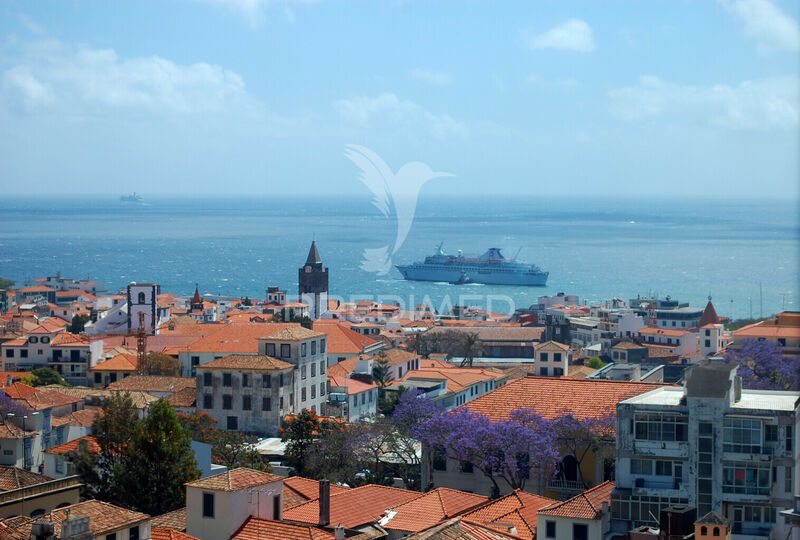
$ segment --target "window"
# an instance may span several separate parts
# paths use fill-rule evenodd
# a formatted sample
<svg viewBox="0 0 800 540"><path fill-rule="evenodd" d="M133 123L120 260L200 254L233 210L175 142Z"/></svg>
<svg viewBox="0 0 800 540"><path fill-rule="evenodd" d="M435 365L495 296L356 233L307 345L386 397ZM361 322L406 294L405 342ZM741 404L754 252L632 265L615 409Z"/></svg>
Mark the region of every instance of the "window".
<svg viewBox="0 0 800 540"><path fill-rule="evenodd" d="M707 349L708 348L711 346L711 341L709 339L705 339L707 340L704 340L704 345Z"/></svg>
<svg viewBox="0 0 800 540"><path fill-rule="evenodd" d="M208 372L204 372L206 373L203 373L203 385L208 387L213 385L212 384L212 373Z"/></svg>
<svg viewBox="0 0 800 540"><path fill-rule="evenodd" d="M265 398L262 398L262 411L271 411L271 398L267 397L263 397Z"/></svg>
<svg viewBox="0 0 800 540"><path fill-rule="evenodd" d="M50 338L46 336L45 336L41 338L40 341L42 344L46 344L50 342ZM42 351L43 350L39 350L40 355Z"/></svg>
<svg viewBox="0 0 800 540"><path fill-rule="evenodd" d="M540 361L543 362L547 362L548 360L548 353L544 352L540 354Z"/></svg>
<svg viewBox="0 0 800 540"><path fill-rule="evenodd" d="M326 340L325 339L321 339L323 340L320 340L320 353L325 353Z"/></svg>
<svg viewBox="0 0 800 540"><path fill-rule="evenodd" d="M792 493L793 491L792 487L793 481L793 471L792 467L787 466L783 468L785 472L784 477L784 491L787 493Z"/></svg>
<svg viewBox="0 0 800 540"><path fill-rule="evenodd" d="M541 368L540 369L540 374L543 376L547 376L549 375L547 367L543 367Z"/></svg>
<svg viewBox="0 0 800 540"><path fill-rule="evenodd" d="M144 292L140 292L139 294L138 292L138 304L145 304L146 300L146 296Z"/></svg>
<svg viewBox="0 0 800 540"><path fill-rule="evenodd" d="M555 538L556 536L556 522L554 521L549 521L549 520L545 522L546 528L546 537L549 538Z"/></svg>
<svg viewBox="0 0 800 540"><path fill-rule="evenodd" d="M792 426L786 426L785 430L785 448L786 452L791 452L793 447L793 433Z"/></svg>
<svg viewBox="0 0 800 540"><path fill-rule="evenodd" d="M319 388L319 392L320 396L324 396L325 395L326 385L325 383L320 383Z"/></svg>
<svg viewBox="0 0 800 540"><path fill-rule="evenodd" d="M720 534L720 532L719 527L714 527L713 530L713 536L719 536Z"/></svg>
<svg viewBox="0 0 800 540"><path fill-rule="evenodd" d="M282 373L280 374L279 375L279 387L285 386L284 385L284 374Z"/></svg>
<svg viewBox="0 0 800 540"><path fill-rule="evenodd" d="M214 493L203 493L202 502L202 517L214 518Z"/></svg>
<svg viewBox="0 0 800 540"><path fill-rule="evenodd" d="M764 425L764 432L765 442L777 442L778 438L778 434L777 425Z"/></svg>
<svg viewBox="0 0 800 540"><path fill-rule="evenodd" d="M20 357L23 358L28 358L28 350L26 349L21 349L20 352Z"/></svg>
<svg viewBox="0 0 800 540"><path fill-rule="evenodd" d="M573 524L573 540L587 540L588 536L588 526L585 524Z"/></svg>
<svg viewBox="0 0 800 540"><path fill-rule="evenodd" d="M250 385L249 375L247 373L243 373L241 377L242 377L242 387L249 387Z"/></svg>
<svg viewBox="0 0 800 540"><path fill-rule="evenodd" d="M325 374L326 372L326 363L324 360L319 362L319 368L320 374Z"/></svg>
<svg viewBox="0 0 800 540"><path fill-rule="evenodd" d="M723 493L730 493L750 495L770 495L770 486L771 474L769 462L757 463L759 462L723 462Z"/></svg>
<svg viewBox="0 0 800 540"><path fill-rule="evenodd" d="M272 519L277 520L281 520L281 507L282 509L281 500L281 495L273 495L273 514Z"/></svg>
<svg viewBox="0 0 800 540"><path fill-rule="evenodd" d="M279 399L279 409L282 410L284 409L284 399L282 395ZM267 397L266 399L268 399Z"/></svg>
<svg viewBox="0 0 800 540"><path fill-rule="evenodd" d="M361 396L361 403L363 406L366 402L366 393L362 393Z"/></svg>
<svg viewBox="0 0 800 540"><path fill-rule="evenodd" d="M95 373L94 376L94 383L97 384L101 384L102 380L102 374L100 373Z"/></svg>
<svg viewBox="0 0 800 540"><path fill-rule="evenodd" d="M13 358L14 356L14 350L12 349L7 349L6 352L6 357L9 358Z"/></svg>
<svg viewBox="0 0 800 540"><path fill-rule="evenodd" d="M705 526L701 526L701 531L700 531L702 536L707 536L708 532L707 527Z"/></svg>
<svg viewBox="0 0 800 540"><path fill-rule="evenodd" d="M223 386L227 387L231 387L232 385L232 375L229 373L224 373L223 376Z"/></svg>
<svg viewBox="0 0 800 540"><path fill-rule="evenodd" d="M304 380L307 378L307 370L305 365L303 366L301 366L301 379Z"/></svg>
<svg viewBox="0 0 800 540"><path fill-rule="evenodd" d="M140 536L139 535L139 526L134 526L136 527L131 527L129 530L129 540L139 540Z"/></svg>
<svg viewBox="0 0 800 540"><path fill-rule="evenodd" d="M265 354L271 356L275 356L275 344L273 343L267 343L265 349Z"/></svg>
<svg viewBox="0 0 800 540"><path fill-rule="evenodd" d="M442 452L436 452L433 457L433 469L436 471L447 471L447 460L445 456Z"/></svg>
<svg viewBox="0 0 800 540"><path fill-rule="evenodd" d="M262 375L262 384L263 388L271 388L271 375L267 374L263 374L265 375Z"/></svg>
<svg viewBox="0 0 800 540"><path fill-rule="evenodd" d="M191 356L191 364L192 366L196 366L199 365L199 360L200 360L199 356Z"/></svg>
<svg viewBox="0 0 800 540"><path fill-rule="evenodd" d="M310 396L312 400L316 398L316 386L312 384L310 387Z"/></svg>
<svg viewBox="0 0 800 540"><path fill-rule="evenodd" d="M301 392L301 401L304 402L306 401L306 387L302 387Z"/></svg>
<svg viewBox="0 0 800 540"><path fill-rule="evenodd" d="M654 413L650 414L635 415L635 439L640 440L669 441L687 441L687 417L679 415Z"/></svg>
<svg viewBox="0 0 800 540"><path fill-rule="evenodd" d="M251 398L251 396L245 395L246 396L242 396L242 409L248 411L252 409Z"/></svg>
<svg viewBox="0 0 800 540"><path fill-rule="evenodd" d="M116 540L117 538L117 537L116 533L112 533L105 536L105 540Z"/></svg>
<svg viewBox="0 0 800 540"><path fill-rule="evenodd" d="M301 346L301 356L305 357L307 354L307 345L306 343L302 343Z"/></svg>
<svg viewBox="0 0 800 540"><path fill-rule="evenodd" d="M232 396L230 395L223 395L223 407L221 407L225 410L231 410L232 408Z"/></svg>
<svg viewBox="0 0 800 540"><path fill-rule="evenodd" d="M63 458L59 457L55 457L55 471L60 473L63 472L63 468L64 462Z"/></svg>
<svg viewBox="0 0 800 540"><path fill-rule="evenodd" d="M554 353L553 357L553 361L556 362L561 362L561 353Z"/></svg>
<svg viewBox="0 0 800 540"><path fill-rule="evenodd" d="M473 464L469 461L461 461L460 464L460 472L463 473L467 474L471 474L474 472L474 468Z"/></svg>
<svg viewBox="0 0 800 540"><path fill-rule="evenodd" d="M316 341L312 341L311 344L311 354L314 355L316 354L317 345L316 347Z"/></svg>
<svg viewBox="0 0 800 540"><path fill-rule="evenodd" d="M33 336L29 338L29 342L33 344L38 343L38 337L34 336Z"/></svg>
<svg viewBox="0 0 800 540"><path fill-rule="evenodd" d="M230 430L238 430L238 417L236 416L228 416L227 419L227 429Z"/></svg>
<svg viewBox="0 0 800 540"><path fill-rule="evenodd" d="M291 355L291 348L289 344L281 344L280 349L280 356L283 357L290 357Z"/></svg>
<svg viewBox="0 0 800 540"><path fill-rule="evenodd" d="M723 425L723 450L727 452L750 453L761 453L761 446L762 436L761 432L762 424L762 420L731 417L725 417Z"/></svg>
<svg viewBox="0 0 800 540"><path fill-rule="evenodd" d="M554 368L553 375L558 377L563 376L563 368Z"/></svg>
<svg viewBox="0 0 800 540"><path fill-rule="evenodd" d="M203 405L204 409L212 409L213 407L213 395L204 395L203 400Z"/></svg>
<svg viewBox="0 0 800 540"><path fill-rule="evenodd" d="M311 363L310 366L311 373L310 374L311 377L315 377L316 375L316 365L315 363Z"/></svg>

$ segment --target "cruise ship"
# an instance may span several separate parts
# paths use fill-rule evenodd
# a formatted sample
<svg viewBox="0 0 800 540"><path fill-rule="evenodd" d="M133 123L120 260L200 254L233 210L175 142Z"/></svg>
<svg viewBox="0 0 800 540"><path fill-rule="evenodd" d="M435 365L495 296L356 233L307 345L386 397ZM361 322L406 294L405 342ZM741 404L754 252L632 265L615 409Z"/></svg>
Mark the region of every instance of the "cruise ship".
<svg viewBox="0 0 800 540"><path fill-rule="evenodd" d="M506 259L498 248L490 248L478 258L465 258L460 250L457 255L445 254L440 243L436 254L426 257L424 262L418 262L408 265L395 265L406 280L445 282L457 284L476 283L500 285L545 286L549 273L541 270L538 266L519 262L513 259Z"/></svg>

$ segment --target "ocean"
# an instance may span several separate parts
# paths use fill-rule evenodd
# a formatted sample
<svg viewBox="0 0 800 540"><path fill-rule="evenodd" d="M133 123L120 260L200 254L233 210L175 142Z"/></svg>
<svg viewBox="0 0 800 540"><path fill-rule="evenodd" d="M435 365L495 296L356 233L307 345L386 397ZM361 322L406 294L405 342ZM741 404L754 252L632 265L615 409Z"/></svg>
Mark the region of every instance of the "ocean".
<svg viewBox="0 0 800 540"><path fill-rule="evenodd" d="M272 197L232 198L148 197L143 205L120 202L118 197L0 197L0 276L18 281L60 273L63 277L92 278L114 292L132 281L160 283L163 292L191 295L197 282L202 293L263 298L268 285L276 285L296 295L298 269L304 262L312 239L316 240L324 264L330 268L330 295L346 300L396 301L408 307L425 301L442 311L454 304L472 304L503 313L531 305L539 296L565 292L593 302L617 297L628 299L653 294L703 307L710 295L720 315L736 318L766 316L782 310L798 310L800 277L800 224L797 201L670 200L666 199L491 197L478 198L426 197L422 194L408 238L394 256L394 264L413 262L433 253L441 241L446 252L478 256L489 247L500 247L506 256L536 264L551 273L546 287L534 288L404 281L395 268L383 277L360 269L363 250L395 243L396 223L380 214L366 197Z"/></svg>

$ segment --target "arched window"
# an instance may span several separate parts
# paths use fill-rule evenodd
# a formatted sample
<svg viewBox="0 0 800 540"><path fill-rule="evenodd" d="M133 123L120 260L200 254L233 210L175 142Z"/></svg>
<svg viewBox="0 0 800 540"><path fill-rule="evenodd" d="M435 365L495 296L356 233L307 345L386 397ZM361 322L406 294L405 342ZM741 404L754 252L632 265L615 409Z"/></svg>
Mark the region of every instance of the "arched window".
<svg viewBox="0 0 800 540"><path fill-rule="evenodd" d="M578 461L573 455L566 455L558 465L559 477L564 480L571 481L578 481Z"/></svg>
<svg viewBox="0 0 800 540"><path fill-rule="evenodd" d="M37 518L45 514L45 510L41 508L34 510L30 515L31 518Z"/></svg>
<svg viewBox="0 0 800 540"><path fill-rule="evenodd" d="M144 292L140 292L138 295L138 304L145 304L146 298L146 296Z"/></svg>
<svg viewBox="0 0 800 540"><path fill-rule="evenodd" d="M718 535L719 537L720 533L719 527L714 527L712 532L713 536L717 537Z"/></svg>
<svg viewBox="0 0 800 540"><path fill-rule="evenodd" d="M57 508L63 508L71 505L69 504L71 503L65 502L64 503L60 503L60 504L55 507Z"/></svg>
<svg viewBox="0 0 800 540"><path fill-rule="evenodd" d="M701 534L702 536L706 536L707 534L707 527L705 526L701 526Z"/></svg>

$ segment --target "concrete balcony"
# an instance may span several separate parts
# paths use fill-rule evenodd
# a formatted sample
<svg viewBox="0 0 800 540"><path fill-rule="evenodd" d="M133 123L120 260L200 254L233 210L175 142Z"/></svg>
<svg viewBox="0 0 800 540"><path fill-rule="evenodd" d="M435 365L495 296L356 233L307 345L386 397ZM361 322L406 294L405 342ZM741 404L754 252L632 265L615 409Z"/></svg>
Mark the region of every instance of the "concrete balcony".
<svg viewBox="0 0 800 540"><path fill-rule="evenodd" d="M662 480L656 480L644 478L635 478L632 493L639 496L677 497L682 498L689 498L689 492L687 488L680 479L665 478Z"/></svg>
<svg viewBox="0 0 800 540"><path fill-rule="evenodd" d="M688 458L689 450L688 442L684 441L649 441L635 440L633 443L633 453L639 455L655 456L662 458Z"/></svg>
<svg viewBox="0 0 800 540"><path fill-rule="evenodd" d="M553 478L547 481L547 488L560 493L569 493L576 494L581 493L587 489L581 481L567 480L563 478Z"/></svg>

